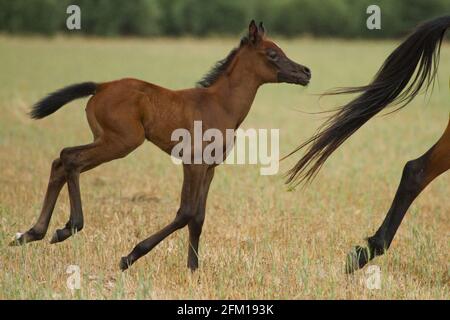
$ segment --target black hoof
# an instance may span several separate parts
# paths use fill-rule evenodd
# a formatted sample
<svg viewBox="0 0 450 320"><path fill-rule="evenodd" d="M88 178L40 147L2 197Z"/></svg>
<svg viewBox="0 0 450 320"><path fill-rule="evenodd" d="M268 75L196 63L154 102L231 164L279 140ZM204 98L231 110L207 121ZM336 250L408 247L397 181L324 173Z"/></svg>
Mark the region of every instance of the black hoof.
<svg viewBox="0 0 450 320"><path fill-rule="evenodd" d="M24 233L17 233L14 240L9 243L9 246L21 246L34 241L42 240L44 236L44 234L38 234L32 229L31 229Z"/></svg>
<svg viewBox="0 0 450 320"><path fill-rule="evenodd" d="M120 261L119 266L121 270L121 271L125 271L126 270L130 267L132 263L128 258L129 257L122 257Z"/></svg>
<svg viewBox="0 0 450 320"><path fill-rule="evenodd" d="M347 256L346 265L345 269L347 274L351 274L356 271L364 267L370 260L370 251L368 247L355 246L353 249Z"/></svg>
<svg viewBox="0 0 450 320"><path fill-rule="evenodd" d="M50 241L51 244L55 244L56 243L61 242L74 235L78 232L81 231L81 227L80 229L68 228L67 227L62 229L57 229L52 238Z"/></svg>
<svg viewBox="0 0 450 320"><path fill-rule="evenodd" d="M53 235L50 241L50 244L53 244L61 242L73 235L72 230L65 228L63 229L57 229Z"/></svg>
<svg viewBox="0 0 450 320"><path fill-rule="evenodd" d="M52 237L50 241L50 244L54 244L60 242L58 234L58 232L62 231L60 230L56 230Z"/></svg>

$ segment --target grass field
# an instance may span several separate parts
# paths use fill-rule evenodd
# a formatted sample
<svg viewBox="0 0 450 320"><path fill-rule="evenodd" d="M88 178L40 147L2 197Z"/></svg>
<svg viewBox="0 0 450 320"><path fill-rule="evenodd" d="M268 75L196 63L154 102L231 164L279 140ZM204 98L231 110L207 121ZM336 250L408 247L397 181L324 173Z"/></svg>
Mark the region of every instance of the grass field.
<svg viewBox="0 0 450 320"><path fill-rule="evenodd" d="M331 157L316 181L308 188L289 191L282 175L301 154L282 162L280 173L274 176L260 176L257 165L228 165L217 168L208 202L206 220L200 246L200 270L192 275L186 267L187 249L187 230L183 229L167 239L125 273L118 271L119 259L133 248L135 244L171 221L177 210L181 185L181 168L172 164L169 157L148 142L125 159L106 164L81 176L81 185L86 227L80 234L56 246L47 243L55 229L63 226L68 219L69 203L66 189L61 193L46 239L20 248L7 247L15 233L27 230L34 222L41 208L51 163L64 147L88 143L92 140L83 110L86 99L75 102L48 118L37 122L26 117L29 106L49 92L71 83L89 80L100 82L125 77L135 77L172 88L191 87L215 61L224 57L239 40L133 40L12 38L0 37L0 299L100 298L191 299L215 298L332 299L357 299L450 298L449 250L450 210L450 175L446 173L428 187L411 207L387 255L372 261L381 268L381 288L370 290L365 284L369 275L363 270L350 277L343 273L346 253L356 244L360 244L378 228L392 200L405 162L421 155L439 138L448 123L449 107L450 44L443 45L439 73L439 83L430 97L419 96L408 108L387 117L377 117L365 126ZM262 86L243 128L280 128L281 154L285 154L312 134L321 122L322 116L301 113L325 110L345 101L348 97L318 99L314 94L336 86L359 85L368 81L398 41L378 42L299 39L278 42L290 57L312 69L312 84L306 88L283 84ZM73 292L66 287L68 265L79 265L81 273L81 289Z"/></svg>

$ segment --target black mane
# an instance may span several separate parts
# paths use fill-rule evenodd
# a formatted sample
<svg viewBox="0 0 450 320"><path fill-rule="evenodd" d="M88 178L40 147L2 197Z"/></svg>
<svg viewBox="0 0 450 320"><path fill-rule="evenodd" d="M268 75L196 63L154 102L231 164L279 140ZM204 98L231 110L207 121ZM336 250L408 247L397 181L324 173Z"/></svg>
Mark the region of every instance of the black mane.
<svg viewBox="0 0 450 320"><path fill-rule="evenodd" d="M232 49L227 56L223 59L216 62L209 72L203 76L201 80L196 83L196 88L207 88L214 84L225 71L226 71L241 47L248 42L248 37L244 36L240 41L240 43L238 47Z"/></svg>

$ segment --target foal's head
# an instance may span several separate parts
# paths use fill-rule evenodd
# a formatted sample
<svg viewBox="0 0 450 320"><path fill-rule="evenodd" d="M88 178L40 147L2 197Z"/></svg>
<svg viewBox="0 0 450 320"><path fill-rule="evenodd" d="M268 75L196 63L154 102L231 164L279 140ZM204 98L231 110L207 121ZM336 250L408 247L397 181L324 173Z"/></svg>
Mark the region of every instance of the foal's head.
<svg viewBox="0 0 450 320"><path fill-rule="evenodd" d="M249 26L248 36L243 40L241 51L238 55L251 61L257 75L266 83L270 83L279 82L299 84L305 86L309 83L311 76L311 72L309 68L295 62L288 58L281 48L272 41L265 37L265 30L262 23L257 27L253 19Z"/></svg>
<svg viewBox="0 0 450 320"><path fill-rule="evenodd" d="M254 73L262 83L291 83L306 86L309 82L311 78L311 72L309 68L295 62L288 58L281 48L272 41L265 37L265 30L261 21L259 28L253 19L249 26L248 35L242 38L239 47L232 50L226 58L218 62L214 68L201 80L196 84L201 87L208 87L212 85L219 79L222 74L232 72L237 63Z"/></svg>

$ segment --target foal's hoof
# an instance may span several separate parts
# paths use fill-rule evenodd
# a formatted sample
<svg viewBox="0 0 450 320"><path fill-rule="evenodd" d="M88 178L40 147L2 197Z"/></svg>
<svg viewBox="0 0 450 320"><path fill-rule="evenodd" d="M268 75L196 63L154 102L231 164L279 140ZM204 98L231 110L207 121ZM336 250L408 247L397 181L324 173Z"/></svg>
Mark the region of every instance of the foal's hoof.
<svg viewBox="0 0 450 320"><path fill-rule="evenodd" d="M9 243L9 246L20 246L26 244L25 235L24 233L16 233L14 240Z"/></svg>
<svg viewBox="0 0 450 320"><path fill-rule="evenodd" d="M131 266L132 262L130 261L129 261L128 257L122 257L120 260L119 266L121 270L121 271L125 271L126 270Z"/></svg>
<svg viewBox="0 0 450 320"><path fill-rule="evenodd" d="M62 241L65 240L60 238L62 238L61 235L62 231L63 233L63 229L60 229L56 230L52 237L50 241L50 244L54 244Z"/></svg>
<svg viewBox="0 0 450 320"><path fill-rule="evenodd" d="M33 229L31 229L24 233L16 233L15 238L13 241L9 243L9 246L19 246L24 245L31 242L41 240L44 238L45 234L39 234Z"/></svg>
<svg viewBox="0 0 450 320"><path fill-rule="evenodd" d="M366 265L370 259L370 251L368 247L355 246L352 250L347 256L346 265L345 269L347 274L351 274L359 269L360 269Z"/></svg>
<svg viewBox="0 0 450 320"><path fill-rule="evenodd" d="M73 235L79 231L81 231L81 229L78 230L74 229L62 228L64 229L57 229L52 237L51 241L50 239L50 244L53 244L64 241L65 240Z"/></svg>

